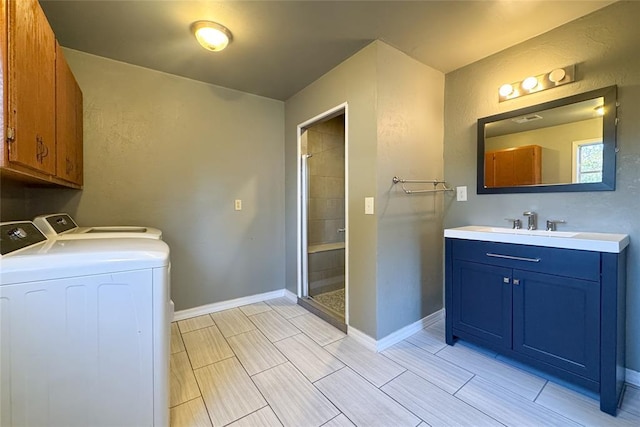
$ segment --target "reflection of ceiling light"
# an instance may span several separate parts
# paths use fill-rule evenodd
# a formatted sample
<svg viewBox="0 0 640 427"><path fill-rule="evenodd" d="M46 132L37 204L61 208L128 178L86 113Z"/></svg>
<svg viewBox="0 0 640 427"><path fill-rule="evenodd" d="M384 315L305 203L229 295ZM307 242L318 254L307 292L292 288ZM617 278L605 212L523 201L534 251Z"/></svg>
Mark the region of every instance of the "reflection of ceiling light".
<svg viewBox="0 0 640 427"><path fill-rule="evenodd" d="M518 117L511 119L514 122L520 124L526 123L532 121L539 120L543 119L543 117L537 114L530 114L532 115Z"/></svg>
<svg viewBox="0 0 640 427"><path fill-rule="evenodd" d="M513 86L510 84L505 84L501 86L499 90L499 94L504 97L505 97L513 93Z"/></svg>
<svg viewBox="0 0 640 427"><path fill-rule="evenodd" d="M594 108L595 112L600 116L604 116L605 110L604 111L604 106L598 106Z"/></svg>
<svg viewBox="0 0 640 427"><path fill-rule="evenodd" d="M201 46L211 51L221 51L229 44L232 38L231 32L225 27L217 23L210 21L198 21L191 24L191 29Z"/></svg>
<svg viewBox="0 0 640 427"><path fill-rule="evenodd" d="M524 90L530 91L535 88L538 84L538 81L536 77L530 76L532 77L527 77L524 81L523 79L522 86Z"/></svg>

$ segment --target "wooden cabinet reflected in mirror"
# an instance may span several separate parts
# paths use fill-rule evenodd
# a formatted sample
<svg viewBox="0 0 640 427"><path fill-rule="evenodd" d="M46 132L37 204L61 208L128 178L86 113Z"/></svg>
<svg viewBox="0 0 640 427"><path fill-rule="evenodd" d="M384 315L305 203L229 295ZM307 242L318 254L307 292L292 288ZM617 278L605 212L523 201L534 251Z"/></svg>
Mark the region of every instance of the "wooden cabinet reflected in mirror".
<svg viewBox="0 0 640 427"><path fill-rule="evenodd" d="M530 145L503 149L494 151L487 151L485 154L485 187L507 187L525 185L536 185L541 183L541 147L537 145Z"/></svg>
<svg viewBox="0 0 640 427"><path fill-rule="evenodd" d="M601 89L485 118L478 120L478 194L491 193L585 191L615 190L615 171L616 85Z"/></svg>

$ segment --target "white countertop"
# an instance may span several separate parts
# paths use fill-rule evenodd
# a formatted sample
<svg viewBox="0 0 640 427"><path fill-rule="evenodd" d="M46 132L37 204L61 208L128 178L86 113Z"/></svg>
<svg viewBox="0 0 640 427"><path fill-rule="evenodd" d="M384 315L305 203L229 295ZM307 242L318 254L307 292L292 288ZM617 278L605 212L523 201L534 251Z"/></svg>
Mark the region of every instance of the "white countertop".
<svg viewBox="0 0 640 427"><path fill-rule="evenodd" d="M487 226L465 226L444 230L444 237L484 241L530 245L601 252L620 253L629 245L629 236L625 234L619 234L584 232L570 232L503 228Z"/></svg>

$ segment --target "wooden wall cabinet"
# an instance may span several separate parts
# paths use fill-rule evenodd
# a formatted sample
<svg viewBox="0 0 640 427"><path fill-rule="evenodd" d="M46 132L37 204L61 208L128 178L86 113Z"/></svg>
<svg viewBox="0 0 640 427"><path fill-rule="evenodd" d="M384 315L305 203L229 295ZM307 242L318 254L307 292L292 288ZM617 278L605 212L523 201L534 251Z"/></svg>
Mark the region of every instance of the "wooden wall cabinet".
<svg viewBox="0 0 640 427"><path fill-rule="evenodd" d="M56 173L59 178L81 186L83 182L83 103L82 93L62 53L60 46L56 42L56 164Z"/></svg>
<svg viewBox="0 0 640 427"><path fill-rule="evenodd" d="M0 170L3 176L22 181L37 183L56 184L74 188L82 188L82 94L58 46L53 32L37 0L2 0L3 28L2 33L3 127Z"/></svg>
<svg viewBox="0 0 640 427"><path fill-rule="evenodd" d="M542 183L541 170L541 147L537 145L530 145L486 152L485 155L485 186L490 187L508 187L524 185L534 185Z"/></svg>

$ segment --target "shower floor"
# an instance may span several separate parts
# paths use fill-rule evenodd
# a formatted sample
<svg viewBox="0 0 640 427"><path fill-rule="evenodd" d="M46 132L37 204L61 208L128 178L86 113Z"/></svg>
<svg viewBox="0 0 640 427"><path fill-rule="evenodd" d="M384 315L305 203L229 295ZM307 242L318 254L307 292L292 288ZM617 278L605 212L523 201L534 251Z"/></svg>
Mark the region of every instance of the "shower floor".
<svg viewBox="0 0 640 427"><path fill-rule="evenodd" d="M338 290L326 292L311 296L316 302L337 313L344 317L345 309L345 292L344 288Z"/></svg>

